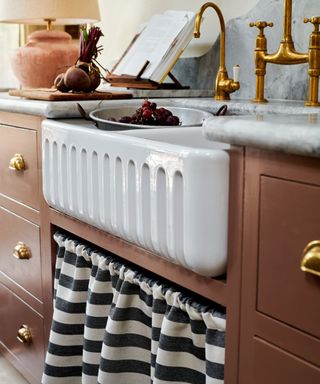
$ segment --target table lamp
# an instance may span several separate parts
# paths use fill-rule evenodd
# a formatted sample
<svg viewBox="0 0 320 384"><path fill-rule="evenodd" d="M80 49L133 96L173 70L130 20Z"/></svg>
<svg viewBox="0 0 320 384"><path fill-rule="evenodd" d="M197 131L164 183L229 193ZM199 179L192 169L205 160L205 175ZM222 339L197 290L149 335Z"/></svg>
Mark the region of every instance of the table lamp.
<svg viewBox="0 0 320 384"><path fill-rule="evenodd" d="M63 31L56 31L51 29L52 24L63 25L71 25L90 24L100 20L98 0L0 0L0 22L11 23L39 25L46 25L47 29L37 31L30 34L27 39L27 44L15 50L11 57L11 64L15 75L23 88L47 88L52 86L57 75L66 71L67 68L75 64L79 56L79 44L74 44L70 35Z"/></svg>

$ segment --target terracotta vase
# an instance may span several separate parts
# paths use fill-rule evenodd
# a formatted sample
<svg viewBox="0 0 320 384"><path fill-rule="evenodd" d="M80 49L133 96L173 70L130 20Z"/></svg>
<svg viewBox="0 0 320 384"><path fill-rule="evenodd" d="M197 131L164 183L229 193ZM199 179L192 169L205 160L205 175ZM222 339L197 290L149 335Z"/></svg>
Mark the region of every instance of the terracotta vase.
<svg viewBox="0 0 320 384"><path fill-rule="evenodd" d="M71 66L75 64L79 56L79 45L73 43L71 37L68 33L60 31L50 31L43 30L34 32L28 36L28 41L26 45L19 48L14 51L11 57L11 64L15 75L23 88L49 88L53 86L54 80L58 74L65 72Z"/></svg>

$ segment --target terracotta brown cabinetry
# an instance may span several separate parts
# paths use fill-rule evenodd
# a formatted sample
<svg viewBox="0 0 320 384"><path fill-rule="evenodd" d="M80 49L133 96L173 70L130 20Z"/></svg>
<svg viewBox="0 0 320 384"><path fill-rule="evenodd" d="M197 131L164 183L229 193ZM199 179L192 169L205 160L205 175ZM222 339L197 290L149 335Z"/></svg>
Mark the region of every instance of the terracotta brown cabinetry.
<svg viewBox="0 0 320 384"><path fill-rule="evenodd" d="M31 383L40 383L51 318L52 304L52 277L55 249L51 235L58 227L116 255L180 285L207 299L215 301L227 309L225 384L315 384L320 382L320 278L301 271L300 264L304 247L311 241L320 239L320 160L233 147L231 154L231 169L228 267L226 276L214 279L203 277L158 257L150 252L47 207L42 197L41 176L41 117L0 111L0 350ZM17 154L22 154L27 168L23 171L9 169L10 160ZM16 258L22 242L32 256L22 259ZM32 343L17 340L17 332L24 334L26 328L31 335Z"/></svg>
<svg viewBox="0 0 320 384"><path fill-rule="evenodd" d="M226 308L225 373L224 384L236 384L238 375L238 362L240 295L241 248L242 234L241 228L242 224L243 188L243 149L234 147L230 154L230 195L229 212L233 212L229 222L229 238L233 240L228 244L228 263L226 276L211 278L200 275L177 264L171 262L145 249L139 247L127 241L77 220L51 208L47 211L52 230L59 229L64 230L73 235L121 258L139 266L145 270L184 288L198 295L200 301L211 300Z"/></svg>
<svg viewBox="0 0 320 384"><path fill-rule="evenodd" d="M244 217L244 226L241 315L240 356L240 384L288 384L315 384L320 382L320 277L300 270L300 265L304 249L310 241L320 240L320 160L290 155L282 155L255 150L246 150Z"/></svg>
<svg viewBox="0 0 320 384"><path fill-rule="evenodd" d="M63 229L151 272L159 275L196 293L204 298L212 300L227 308L227 325L225 382L230 384L236 381L238 367L237 350L233 346L238 344L239 330L240 283L241 233L243 178L243 151L236 149L231 153L231 183L232 197L230 201L230 212L234 212L229 228L230 235L234 240L229 247L229 261L227 275L214 279L201 276L136 246L48 207L43 199L41 181L41 117L14 113L0 112L0 131L2 139L0 145L0 350L32 384L40 383L52 315L52 277L56 251L53 235L57 228ZM22 154L27 168L21 171L9 169L10 161L15 154ZM23 260L13 257L16 246L24 243L32 256ZM26 329L31 333L32 343L22 343L17 338L17 333Z"/></svg>
<svg viewBox="0 0 320 384"><path fill-rule="evenodd" d="M45 206L42 198L41 185L41 159L39 159L41 117L0 112L0 132L1 136L0 147L0 351L26 378L31 383L39 383L42 374L50 314L51 298L51 270L50 254L45 255L45 242L40 239L47 226L43 223L42 216Z"/></svg>

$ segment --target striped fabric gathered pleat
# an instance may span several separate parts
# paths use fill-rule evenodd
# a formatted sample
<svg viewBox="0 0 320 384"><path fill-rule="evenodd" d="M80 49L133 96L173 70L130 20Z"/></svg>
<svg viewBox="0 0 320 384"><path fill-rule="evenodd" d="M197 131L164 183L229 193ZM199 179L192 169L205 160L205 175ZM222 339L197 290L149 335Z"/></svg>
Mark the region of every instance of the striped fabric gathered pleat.
<svg viewBox="0 0 320 384"><path fill-rule="evenodd" d="M225 310L215 303L203 304L175 287L153 277L148 277L147 273L119 261L115 255L94 250L91 246L58 231L54 236L57 246L57 254L54 287L54 312L42 384L160 384L167 383L220 384L224 382L225 326Z"/></svg>

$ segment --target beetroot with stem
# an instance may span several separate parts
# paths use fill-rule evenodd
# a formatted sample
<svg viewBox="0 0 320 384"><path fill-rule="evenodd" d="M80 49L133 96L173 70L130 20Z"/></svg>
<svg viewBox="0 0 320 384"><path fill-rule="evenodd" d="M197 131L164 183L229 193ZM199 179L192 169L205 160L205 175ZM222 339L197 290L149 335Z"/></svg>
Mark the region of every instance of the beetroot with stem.
<svg viewBox="0 0 320 384"><path fill-rule="evenodd" d="M64 76L64 83L66 87L72 90L77 92L82 91L87 91L90 89L91 81L89 75L82 69L76 66L72 67L70 67L66 72Z"/></svg>
<svg viewBox="0 0 320 384"><path fill-rule="evenodd" d="M101 36L103 35L99 27L94 26L87 30L86 27L82 27L80 31L80 55L76 64L68 69L65 74L59 74L55 80L54 85L59 91L64 92L72 91L77 92L92 92L100 85L101 77L99 68L96 64L100 66L96 59L98 55L102 50L102 46L98 46L98 42Z"/></svg>
<svg viewBox="0 0 320 384"><path fill-rule="evenodd" d="M100 38L103 34L99 27L93 27L89 28L89 32L85 27L81 28L80 33L80 52L79 61L90 63L95 60L102 49L102 46L97 46L98 42Z"/></svg>

